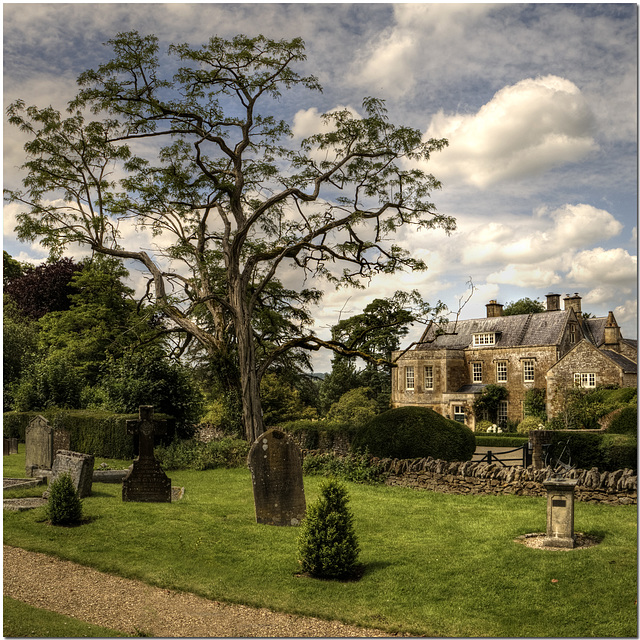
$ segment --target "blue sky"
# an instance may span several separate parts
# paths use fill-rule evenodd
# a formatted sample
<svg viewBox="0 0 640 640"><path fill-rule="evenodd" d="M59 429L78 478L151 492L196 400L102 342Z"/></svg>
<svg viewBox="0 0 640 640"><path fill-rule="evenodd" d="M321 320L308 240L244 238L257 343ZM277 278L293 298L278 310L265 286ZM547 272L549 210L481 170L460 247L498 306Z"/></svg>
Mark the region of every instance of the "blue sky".
<svg viewBox="0 0 640 640"><path fill-rule="evenodd" d="M637 337L637 6L633 4L188 4L43 4L4 4L4 106L19 97L31 104L63 107L76 91L75 78L84 70L98 65L109 50L101 44L119 32L134 29L159 36L162 46L176 41L200 45L212 35L261 34L274 38L303 37L308 56L303 71L317 75L325 91L282 98L279 115L295 122L298 135L314 132L321 112L343 105L358 111L366 95L385 99L391 121L419 128L429 137L447 137L450 146L425 167L444 183L432 198L439 211L457 218L457 230L450 237L439 231L399 231L399 240L429 264L428 272L378 278L368 290L334 290L319 281L315 285L326 290L324 301L315 316L321 335L342 316L360 312L368 302L402 287L418 289L431 303L442 299L454 312L471 276L477 288L462 317L481 317L490 298L506 303L526 296L543 300L546 293L581 293L584 310L601 317L613 309L626 337ZM4 248L21 261L41 262L47 255L39 246L17 243L13 231L16 210L13 204L4 210ZM4 123L4 186L17 187L23 138ZM317 371L328 370L330 355L316 360Z"/></svg>

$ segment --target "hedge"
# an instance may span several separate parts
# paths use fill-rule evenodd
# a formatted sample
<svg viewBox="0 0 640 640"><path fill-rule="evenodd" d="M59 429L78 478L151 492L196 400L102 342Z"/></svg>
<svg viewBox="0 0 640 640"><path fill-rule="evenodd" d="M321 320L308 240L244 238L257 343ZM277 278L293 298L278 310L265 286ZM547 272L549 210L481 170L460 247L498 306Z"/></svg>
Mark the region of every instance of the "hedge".
<svg viewBox="0 0 640 640"><path fill-rule="evenodd" d="M521 446L524 444L528 443L528 434L510 434L506 435L494 434L476 434L475 435L476 446L489 447L509 447L513 448Z"/></svg>
<svg viewBox="0 0 640 640"><path fill-rule="evenodd" d="M638 427L638 411L637 406L628 406L621 409L617 416L615 416L607 428L607 432L611 434L616 434L637 435Z"/></svg>
<svg viewBox="0 0 640 640"><path fill-rule="evenodd" d="M319 448L321 440L326 447L330 448L337 436L346 436L350 441L356 430L352 425L324 420L301 419L278 424L277 428L289 434L299 436L301 449L314 450Z"/></svg>
<svg viewBox="0 0 640 640"><path fill-rule="evenodd" d="M367 424L357 430L352 443L352 450L362 452L367 451L370 455L381 458L396 458L403 459L431 457L448 461L463 461L472 459L476 444L474 434L467 426L446 418L431 409L420 407L403 407L389 410L375 417Z"/></svg>
<svg viewBox="0 0 640 640"><path fill-rule="evenodd" d="M569 440L568 446L571 466L583 469L589 469L596 466L600 471L614 471L618 469L630 468L637 471L637 437L615 434L564 431L562 432L553 432L549 450L550 455L555 459L560 456L565 444ZM562 462L568 462L567 455L562 456Z"/></svg>
<svg viewBox="0 0 640 640"><path fill-rule="evenodd" d="M3 437L16 437L21 441L25 441L25 432L28 425L35 416L42 415L54 429L64 429L70 432L70 450L105 458L132 459L137 455L137 438L127 433L126 420L138 420L138 414L118 414L101 411L75 410L54 410L19 412L9 412L3 414ZM172 417L162 414L156 414L157 419L168 421L166 435L157 439L158 445L161 441L167 443L172 440L175 432L175 421Z"/></svg>

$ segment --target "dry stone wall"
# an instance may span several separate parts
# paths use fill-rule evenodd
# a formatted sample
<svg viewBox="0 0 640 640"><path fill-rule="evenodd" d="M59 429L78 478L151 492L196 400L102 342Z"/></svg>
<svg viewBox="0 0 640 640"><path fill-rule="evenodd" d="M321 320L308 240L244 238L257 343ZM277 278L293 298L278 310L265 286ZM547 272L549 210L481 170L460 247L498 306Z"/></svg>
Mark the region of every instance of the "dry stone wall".
<svg viewBox="0 0 640 640"><path fill-rule="evenodd" d="M546 496L547 492L542 483L555 473L550 467L541 469L517 467L504 467L499 464L488 464L484 462L450 462L429 458L418 459L382 459L376 461L388 475L385 484L456 494L481 495L485 494L500 495ZM580 501L613 504L637 504L637 474L631 469L599 472L595 467L589 470L574 469L561 475L566 478L577 479L575 498Z"/></svg>

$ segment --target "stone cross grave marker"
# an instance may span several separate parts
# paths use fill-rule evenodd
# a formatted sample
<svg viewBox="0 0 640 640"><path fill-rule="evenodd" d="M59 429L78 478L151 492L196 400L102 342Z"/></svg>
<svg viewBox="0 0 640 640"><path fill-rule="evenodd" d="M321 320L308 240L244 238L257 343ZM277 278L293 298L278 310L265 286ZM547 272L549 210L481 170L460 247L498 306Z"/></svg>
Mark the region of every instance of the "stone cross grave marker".
<svg viewBox="0 0 640 640"><path fill-rule="evenodd" d="M259 437L253 444L249 453L249 462L252 478L256 518L257 523L281 526L297 526L306 514L306 505L302 473L302 458L300 447L283 432L276 429L270 429Z"/></svg>
<svg viewBox="0 0 640 640"><path fill-rule="evenodd" d="M62 474L66 473L70 474L73 484L80 498L83 498L91 495L95 457L92 455L66 450L58 450L54 460L49 481L49 485Z"/></svg>
<svg viewBox="0 0 640 640"><path fill-rule="evenodd" d="M139 436L139 455L130 467L123 481L122 501L149 502L171 502L171 480L166 475L154 455L154 435L164 433L167 421L155 419L153 406L141 405L139 409L139 420L126 420L127 432Z"/></svg>

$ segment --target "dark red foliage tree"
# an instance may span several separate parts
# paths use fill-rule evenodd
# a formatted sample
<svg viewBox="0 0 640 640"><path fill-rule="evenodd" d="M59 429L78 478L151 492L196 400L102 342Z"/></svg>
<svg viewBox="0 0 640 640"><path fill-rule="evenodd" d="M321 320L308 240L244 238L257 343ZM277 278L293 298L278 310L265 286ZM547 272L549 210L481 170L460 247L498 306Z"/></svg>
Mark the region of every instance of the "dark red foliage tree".
<svg viewBox="0 0 640 640"><path fill-rule="evenodd" d="M37 320L49 312L62 311L69 309L71 301L69 295L75 292L72 281L73 275L82 271L83 265L75 263L71 258L63 258L54 262L32 267L26 267L21 275L7 281L4 285L4 293L9 295L15 302L20 311L27 316Z"/></svg>

